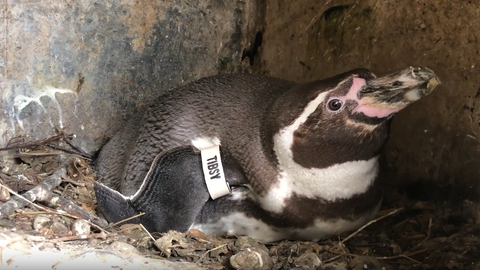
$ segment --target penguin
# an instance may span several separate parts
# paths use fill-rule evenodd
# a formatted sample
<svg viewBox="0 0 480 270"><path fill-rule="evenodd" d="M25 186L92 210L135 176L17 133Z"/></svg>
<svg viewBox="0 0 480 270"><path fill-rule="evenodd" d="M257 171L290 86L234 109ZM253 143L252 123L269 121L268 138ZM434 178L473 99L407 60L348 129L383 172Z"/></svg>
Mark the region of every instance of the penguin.
<svg viewBox="0 0 480 270"><path fill-rule="evenodd" d="M359 228L375 216L380 207L383 195L379 179L379 156L388 139L390 123L394 115L412 103L430 94L441 83L435 72L425 67L410 67L379 77L367 69L358 68L327 78L304 83L298 83L268 76L249 74L215 75L198 80L167 92L151 103L144 112L135 116L101 149L95 162L95 167L100 180L94 184L98 207L108 221L115 222L141 213L145 214L129 221L141 223L151 231L163 233L169 230L186 231L194 228L213 235L246 235L266 243L287 239L317 241ZM223 194L213 196L209 186L209 174L224 180ZM205 159L207 149L216 151L215 158Z"/></svg>

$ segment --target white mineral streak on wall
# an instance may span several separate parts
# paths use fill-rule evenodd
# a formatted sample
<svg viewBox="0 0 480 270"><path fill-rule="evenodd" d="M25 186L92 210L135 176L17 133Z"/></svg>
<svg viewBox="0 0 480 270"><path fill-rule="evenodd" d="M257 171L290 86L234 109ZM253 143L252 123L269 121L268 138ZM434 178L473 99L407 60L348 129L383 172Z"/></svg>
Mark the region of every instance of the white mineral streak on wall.
<svg viewBox="0 0 480 270"><path fill-rule="evenodd" d="M48 113L44 106L40 99L43 97L49 97L53 103L57 110L59 119L58 124L59 128L63 128L62 109L55 96L57 93L62 94L70 93L76 95L76 93L69 89L65 89L55 88L50 86L46 86L38 92L33 94L35 95L30 97L23 95L16 95L14 99L13 109L15 114L16 120L21 129L24 129L23 124L23 120L20 120L19 116L23 109L29 105L34 102L41 106L45 113ZM52 117L48 117L49 121L53 129L55 127L51 118Z"/></svg>
<svg viewBox="0 0 480 270"><path fill-rule="evenodd" d="M3 89L0 102L0 107L3 112L3 117L0 118L0 147L4 146L11 138L19 135L23 135L24 129L24 121L20 118L22 113L25 108L34 103L41 107L49 122L49 124L52 129L52 135L56 127L60 128L64 128L63 115L63 110L73 113L76 119L76 110L78 98L77 93L69 89L56 88L51 86L46 86L39 89L19 83L21 84L11 84L4 88ZM71 94L75 95L75 100L72 105L67 108L62 108L56 97L60 94ZM50 100L47 106L53 106L53 111L57 114L54 118L50 115L52 111L42 102L41 98L49 98ZM58 119L56 124L53 119ZM28 121L32 121L32 119L28 119ZM18 127L22 130L17 130Z"/></svg>

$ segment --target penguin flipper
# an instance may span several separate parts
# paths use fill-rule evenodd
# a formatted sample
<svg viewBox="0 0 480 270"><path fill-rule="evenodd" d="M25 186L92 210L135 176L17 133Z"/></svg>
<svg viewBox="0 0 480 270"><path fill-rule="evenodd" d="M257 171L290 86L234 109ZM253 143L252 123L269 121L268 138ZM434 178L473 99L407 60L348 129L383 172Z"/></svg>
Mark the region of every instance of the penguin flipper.
<svg viewBox="0 0 480 270"><path fill-rule="evenodd" d="M97 202L97 208L104 218L110 222L117 222L129 218L138 214L138 211L130 204L130 200L126 197L117 191L113 189L102 183L96 181L94 184L94 189ZM138 218L129 221L129 223L142 223L142 221Z"/></svg>
<svg viewBox="0 0 480 270"><path fill-rule="evenodd" d="M140 189L132 197L126 197L115 191L101 184L96 184L95 188L98 206L109 222L115 222L124 219L126 215L132 216L132 210L135 214L143 212L146 214L128 223L142 223L149 231L162 233L170 230L187 231L193 223L201 210L210 197L203 177L200 153L195 153L192 147L179 147L158 155L151 166Z"/></svg>

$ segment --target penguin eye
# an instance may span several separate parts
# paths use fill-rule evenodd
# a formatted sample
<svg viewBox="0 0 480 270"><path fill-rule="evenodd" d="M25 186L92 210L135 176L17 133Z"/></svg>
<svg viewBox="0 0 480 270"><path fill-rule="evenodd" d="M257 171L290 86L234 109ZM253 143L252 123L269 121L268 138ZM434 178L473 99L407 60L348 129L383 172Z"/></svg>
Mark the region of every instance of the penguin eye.
<svg viewBox="0 0 480 270"><path fill-rule="evenodd" d="M328 103L327 105L329 110L333 112L337 111L341 109L343 105L343 102L341 100L337 99L331 99Z"/></svg>

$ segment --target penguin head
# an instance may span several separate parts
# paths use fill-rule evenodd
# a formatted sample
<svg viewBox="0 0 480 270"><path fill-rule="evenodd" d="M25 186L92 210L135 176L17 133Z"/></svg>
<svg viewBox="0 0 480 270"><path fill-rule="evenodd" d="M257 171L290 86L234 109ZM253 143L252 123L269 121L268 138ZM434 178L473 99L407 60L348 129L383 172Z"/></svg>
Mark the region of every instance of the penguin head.
<svg viewBox="0 0 480 270"><path fill-rule="evenodd" d="M335 164L359 160L368 160L379 155L388 138L390 119L398 112L410 104L431 93L440 82L434 72L427 68L412 67L379 78L367 69L356 69L322 80L299 85L284 94L274 105L275 124L271 128L275 152L278 159L287 158L306 168L325 168Z"/></svg>

